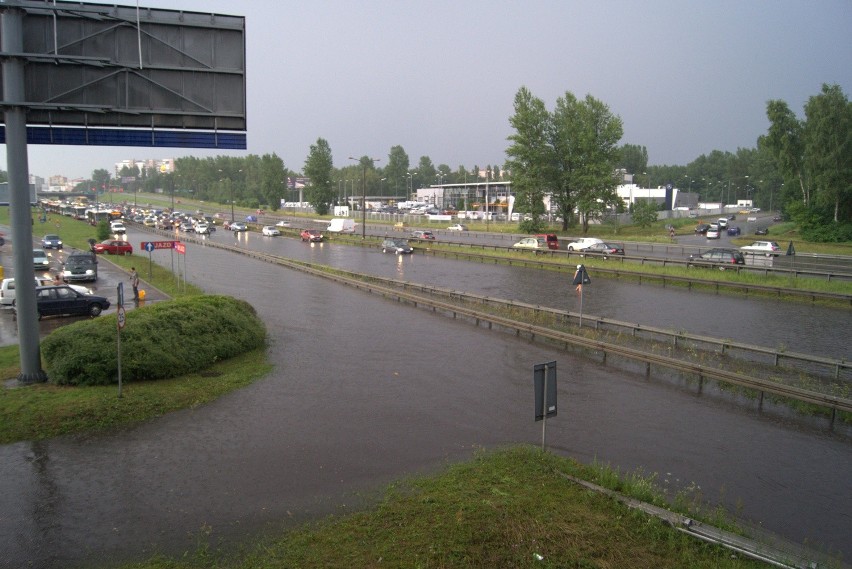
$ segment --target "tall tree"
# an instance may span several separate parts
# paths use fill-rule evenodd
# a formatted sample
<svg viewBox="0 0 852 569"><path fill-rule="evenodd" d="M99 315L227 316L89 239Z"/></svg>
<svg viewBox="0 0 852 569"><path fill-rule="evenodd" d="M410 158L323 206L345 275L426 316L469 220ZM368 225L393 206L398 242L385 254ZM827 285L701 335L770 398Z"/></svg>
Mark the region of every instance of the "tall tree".
<svg viewBox="0 0 852 569"><path fill-rule="evenodd" d="M541 222L540 218L544 212L544 197L546 192L554 187L554 150L551 138L552 125L551 118L542 100L533 96L526 87L521 87L514 97L514 113L509 122L515 132L507 138L511 143L506 151L507 157L506 164L511 173L513 191L515 195L515 209L520 212L530 214L529 227L523 226L523 231L535 230Z"/></svg>
<svg viewBox="0 0 852 569"><path fill-rule="evenodd" d="M805 178L804 167L804 153L803 126L790 109L785 101L772 100L767 103L767 114L770 124L766 140L767 145L773 151L786 178L797 181L802 194L802 203L806 207L810 204L810 190Z"/></svg>
<svg viewBox="0 0 852 569"><path fill-rule="evenodd" d="M833 222L852 220L852 148L852 106L838 85L823 85L820 95L810 97L805 107L806 120L804 130L805 164L810 173L817 201L833 211Z"/></svg>
<svg viewBox="0 0 852 569"><path fill-rule="evenodd" d="M587 233L590 220L599 219L608 208L616 205L618 198L616 188L619 182L615 170L620 156L617 145L623 134L622 120L611 113L607 105L588 94L580 106L579 125L571 130L577 133L579 137L577 141L582 162L577 170L577 208L580 214L584 234Z"/></svg>
<svg viewBox="0 0 852 569"><path fill-rule="evenodd" d="M409 157L402 146L398 145L392 147L389 152L387 165L384 169L384 176L386 179L386 187L396 195L403 196L407 194L409 163Z"/></svg>
<svg viewBox="0 0 852 569"><path fill-rule="evenodd" d="M428 156L421 156L417 169L417 179L421 187L426 187L436 183L436 175L437 171L430 157Z"/></svg>
<svg viewBox="0 0 852 569"><path fill-rule="evenodd" d="M625 169L628 174L640 175L647 172L648 162L648 152L646 147L638 145L628 144L623 144L619 150L620 153L617 167Z"/></svg>
<svg viewBox="0 0 852 569"><path fill-rule="evenodd" d="M333 160L331 148L326 140L319 137L315 145L311 145L309 154L305 161L304 174L310 180L306 189L307 201L311 204L319 215L324 215L328 213L337 191L332 187Z"/></svg>
<svg viewBox="0 0 852 569"><path fill-rule="evenodd" d="M109 191L110 180L111 178L109 172L104 169L96 169L91 173L92 184L96 189L96 191L103 192Z"/></svg>

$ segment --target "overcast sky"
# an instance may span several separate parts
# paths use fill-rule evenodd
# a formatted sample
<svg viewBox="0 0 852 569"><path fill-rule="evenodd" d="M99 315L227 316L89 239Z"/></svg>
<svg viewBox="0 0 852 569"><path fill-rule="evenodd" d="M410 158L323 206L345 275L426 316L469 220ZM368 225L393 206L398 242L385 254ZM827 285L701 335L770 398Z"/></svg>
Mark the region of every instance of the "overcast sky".
<svg viewBox="0 0 852 569"><path fill-rule="evenodd" d="M765 110L768 99L783 99L800 118L807 98L819 93L822 83L839 84L847 96L852 95L852 0L621 1L387 0L335 1L245 0L140 0L141 6L246 16L248 149L244 152L114 147L29 146L29 172L41 176L89 177L95 168L112 170L114 162L129 159L277 153L289 169L301 171L310 146L321 136L330 143L336 167L351 163L347 157L369 155L386 164L390 147L401 144L414 167L423 155L452 168L504 163L514 94L525 85L552 110L556 99L568 91L581 98L589 94L607 104L624 122L623 142L647 147L650 164L685 164L714 150L729 151L752 147L768 127ZM0 168L6 169L6 152L2 153Z"/></svg>

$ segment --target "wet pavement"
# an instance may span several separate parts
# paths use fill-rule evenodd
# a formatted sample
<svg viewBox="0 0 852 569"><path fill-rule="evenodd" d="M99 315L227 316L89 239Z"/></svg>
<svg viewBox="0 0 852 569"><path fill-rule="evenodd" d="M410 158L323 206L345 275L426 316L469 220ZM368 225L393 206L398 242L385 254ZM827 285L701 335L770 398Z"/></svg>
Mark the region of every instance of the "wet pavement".
<svg viewBox="0 0 852 569"><path fill-rule="evenodd" d="M597 460L626 471L638 468L658 475L658 483L672 491L690 488L766 529L852 556L848 535L852 505L852 446L848 437L824 432L824 421L805 421L771 405L758 414L754 402L737 400L706 385L699 393L688 379L644 376L644 366L606 365L527 340L388 301L314 277L208 247L189 244L185 267L190 281L214 293L229 294L252 302L268 327L273 374L201 408L183 410L109 435L79 435L0 447L0 551L0 567L73 567L193 550L208 539L212 547L228 547L258 532L270 532L327 514L347 512L368 502L386 483L408 474L433 472L451 461L467 459L477 448L517 443L540 444L541 426L533 421L532 366L556 359L559 367L559 415L546 425L550 450L588 462ZM487 267L413 255L402 259L373 250L308 245L287 239L267 239L266 246L321 260L330 256L423 282L468 282L497 296L512 290L544 289L551 301L570 305L577 297L565 294L564 274L551 281L501 269L502 281ZM585 299L596 313L615 303L627 320L646 313L653 322L691 306L698 316L686 325L776 339L776 329L765 324L774 317L780 331L799 325L778 317L778 304L760 304L750 312L727 297L694 292L684 296L656 287L609 288L606 298L591 292ZM216 236L247 245L255 236ZM838 333L849 336L848 312ZM592 283L602 289L605 278Z"/></svg>

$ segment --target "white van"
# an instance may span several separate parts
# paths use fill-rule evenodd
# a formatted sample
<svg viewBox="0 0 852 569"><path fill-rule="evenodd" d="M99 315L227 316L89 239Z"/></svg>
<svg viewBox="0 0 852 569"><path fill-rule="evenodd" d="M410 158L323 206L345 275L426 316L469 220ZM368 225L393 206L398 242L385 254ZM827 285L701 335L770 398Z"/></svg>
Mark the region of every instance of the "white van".
<svg viewBox="0 0 852 569"><path fill-rule="evenodd" d="M354 233L355 227L354 220L346 218L333 218L328 226L327 231L331 232L346 233Z"/></svg>

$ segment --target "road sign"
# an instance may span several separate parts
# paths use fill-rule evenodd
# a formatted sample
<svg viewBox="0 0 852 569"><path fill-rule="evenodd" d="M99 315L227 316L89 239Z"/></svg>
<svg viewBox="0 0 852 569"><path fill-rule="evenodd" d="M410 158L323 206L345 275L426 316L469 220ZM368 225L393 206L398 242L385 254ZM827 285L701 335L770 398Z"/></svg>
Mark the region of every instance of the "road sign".
<svg viewBox="0 0 852 569"><path fill-rule="evenodd" d="M176 241L155 241L153 242L141 242L140 247L141 248L150 253L154 250L163 249L170 249L174 248Z"/></svg>
<svg viewBox="0 0 852 569"><path fill-rule="evenodd" d="M175 242L174 249L180 254L185 254L186 250L185 248L185 244L181 242Z"/></svg>
<svg viewBox="0 0 852 569"><path fill-rule="evenodd" d="M545 364L534 364L535 413L535 421L539 421L557 415L557 389L556 372L557 362L553 361Z"/></svg>
<svg viewBox="0 0 852 569"><path fill-rule="evenodd" d="M117 320L119 329L123 329L126 322L126 312L124 306L119 306L117 313Z"/></svg>

